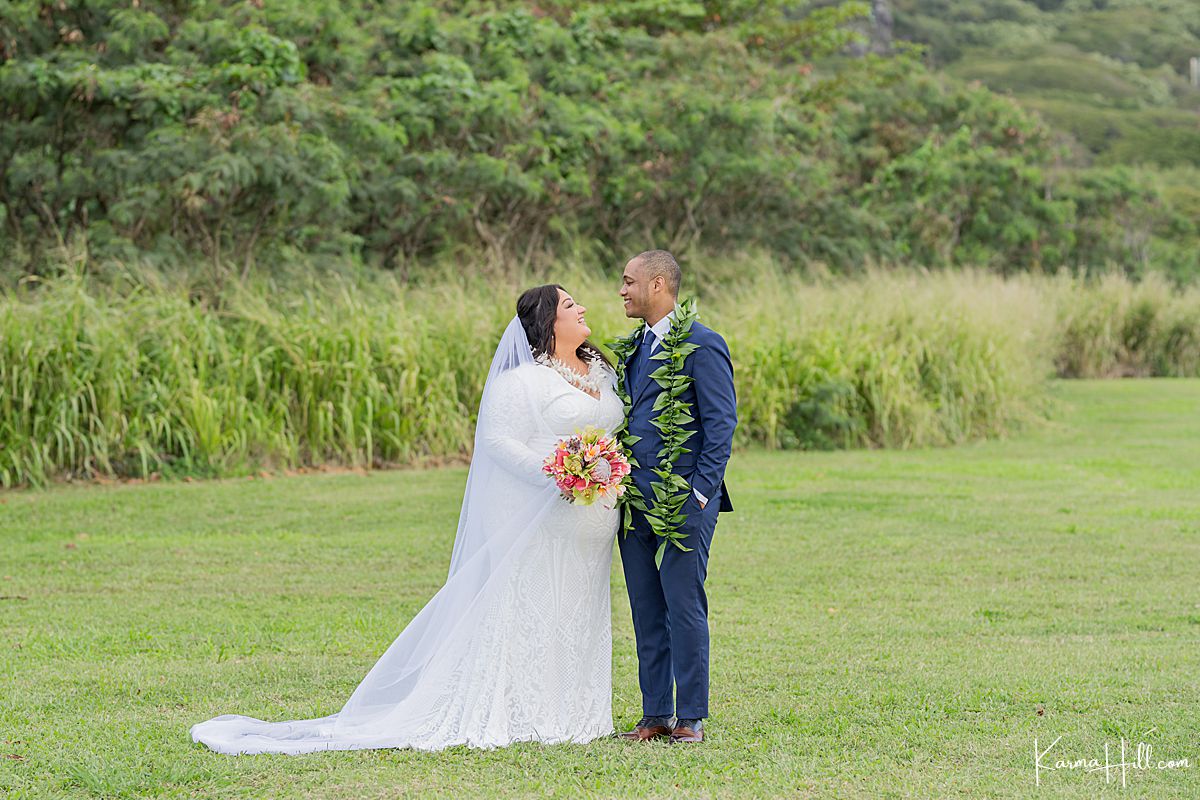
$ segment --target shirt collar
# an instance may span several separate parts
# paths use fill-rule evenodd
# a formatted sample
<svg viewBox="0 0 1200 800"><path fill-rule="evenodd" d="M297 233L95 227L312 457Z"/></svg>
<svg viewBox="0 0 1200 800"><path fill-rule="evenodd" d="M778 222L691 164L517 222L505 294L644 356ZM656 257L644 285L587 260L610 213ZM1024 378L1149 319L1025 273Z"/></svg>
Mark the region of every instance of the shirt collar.
<svg viewBox="0 0 1200 800"><path fill-rule="evenodd" d="M657 341L661 341L669 332L671 324L675 316L674 309L668 315L664 317L648 329L653 331L656 337Z"/></svg>

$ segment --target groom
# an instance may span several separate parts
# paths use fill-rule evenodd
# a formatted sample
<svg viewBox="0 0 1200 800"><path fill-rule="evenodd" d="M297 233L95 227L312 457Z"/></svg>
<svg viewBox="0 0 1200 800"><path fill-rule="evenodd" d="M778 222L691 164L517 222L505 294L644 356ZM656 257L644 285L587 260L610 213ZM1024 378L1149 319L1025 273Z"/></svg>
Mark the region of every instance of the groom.
<svg viewBox="0 0 1200 800"><path fill-rule="evenodd" d="M686 552L668 543L659 569L654 558L661 541L640 511L633 509L631 529L618 540L632 610L644 715L633 731L621 735L626 739L644 741L667 736L674 742L700 742L704 740L703 721L708 715L709 661L708 607L704 586L710 547L719 512L732 510L723 479L737 421L732 365L723 337L694 321L687 343L698 346L684 361L683 373L694 378L679 398L690 404L693 420L682 427L694 431L672 469L693 489L681 508L687 519L679 528ZM626 390L631 400L627 430L639 439L630 450L640 466L630 476L649 506L653 507L652 483L659 479L651 470L658 465L663 433L654 425L657 398L665 390L649 376L664 362L650 359L673 323L682 270L669 252L652 249L633 258L625 266L621 291L627 317L643 320L642 337L626 363Z"/></svg>

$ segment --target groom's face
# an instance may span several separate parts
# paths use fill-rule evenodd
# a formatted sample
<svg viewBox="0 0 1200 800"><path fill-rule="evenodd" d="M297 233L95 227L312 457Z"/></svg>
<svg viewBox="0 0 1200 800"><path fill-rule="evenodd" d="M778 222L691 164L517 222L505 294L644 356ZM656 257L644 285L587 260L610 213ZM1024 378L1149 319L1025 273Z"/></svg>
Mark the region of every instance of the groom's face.
<svg viewBox="0 0 1200 800"><path fill-rule="evenodd" d="M650 290L650 284L646 277L646 271L641 264L639 259L635 258L627 263L624 270L620 295L624 302L624 309L627 317L644 319L651 309Z"/></svg>

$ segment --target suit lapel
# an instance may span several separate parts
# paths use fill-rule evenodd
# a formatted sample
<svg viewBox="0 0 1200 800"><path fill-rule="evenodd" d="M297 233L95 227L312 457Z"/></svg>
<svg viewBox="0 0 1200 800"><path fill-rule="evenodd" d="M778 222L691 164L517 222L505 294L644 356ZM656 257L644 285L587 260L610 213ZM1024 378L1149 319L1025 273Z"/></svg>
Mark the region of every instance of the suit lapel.
<svg viewBox="0 0 1200 800"><path fill-rule="evenodd" d="M627 357L624 365L625 367L623 378L624 381L626 394L632 399L633 398L632 383L632 379L630 373L630 367L636 359L638 350L636 347L631 354Z"/></svg>
<svg viewBox="0 0 1200 800"><path fill-rule="evenodd" d="M636 403L649 385L653 382L650 377L651 373L655 371L659 366L658 362L652 361L648 357L643 373L638 376L638 380L633 392L631 395L632 403ZM644 343L638 348L645 347Z"/></svg>
<svg viewBox="0 0 1200 800"><path fill-rule="evenodd" d="M646 387L655 382L650 379L650 374L661 366L659 362L646 359L646 367L637 378L637 384L634 389L630 394L631 399L630 404L635 404L646 392ZM637 349L634 354L635 359L643 347L647 347L645 342L637 346Z"/></svg>
<svg viewBox="0 0 1200 800"><path fill-rule="evenodd" d="M648 386L654 383L649 376L662 364L648 358L644 372L638 378L636 386L631 386L628 377L628 368L626 369L627 389L631 398L631 405L636 403L645 392ZM638 346L631 356L627 365L638 357L641 348L645 347L644 338L648 326L644 324L637 330Z"/></svg>
<svg viewBox="0 0 1200 800"><path fill-rule="evenodd" d="M638 387L634 387L629 371L629 367L637 358L641 348L645 344L641 341L644 336L646 327L644 323L635 331L635 336L638 343L632 352L626 360L625 367L624 377L626 393L631 399L631 403L636 400L637 393L635 393L635 388L641 387L641 375L639 378Z"/></svg>

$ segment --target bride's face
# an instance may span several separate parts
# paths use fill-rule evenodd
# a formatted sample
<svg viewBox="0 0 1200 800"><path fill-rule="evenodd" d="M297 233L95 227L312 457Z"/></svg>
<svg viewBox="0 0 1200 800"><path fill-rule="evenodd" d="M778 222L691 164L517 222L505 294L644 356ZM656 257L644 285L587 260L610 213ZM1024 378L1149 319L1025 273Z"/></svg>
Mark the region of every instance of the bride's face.
<svg viewBox="0 0 1200 800"><path fill-rule="evenodd" d="M558 309L555 325L555 341L568 345L574 344L576 347L590 336L591 330L586 323L585 318L586 308L576 303L568 293L560 289Z"/></svg>

